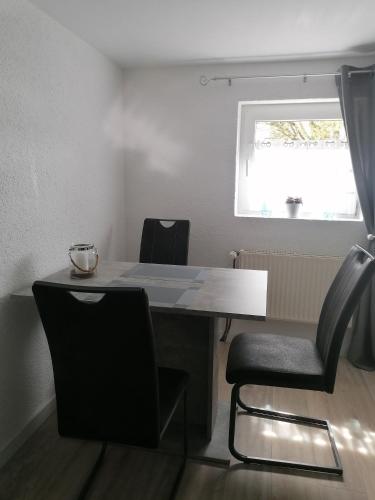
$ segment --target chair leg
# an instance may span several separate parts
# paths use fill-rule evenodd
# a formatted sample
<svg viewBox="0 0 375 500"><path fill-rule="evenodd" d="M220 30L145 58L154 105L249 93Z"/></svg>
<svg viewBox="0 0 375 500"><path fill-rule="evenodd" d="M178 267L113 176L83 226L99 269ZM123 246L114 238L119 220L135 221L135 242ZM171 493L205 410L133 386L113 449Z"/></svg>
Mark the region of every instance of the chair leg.
<svg viewBox="0 0 375 500"><path fill-rule="evenodd" d="M249 463L263 465L281 467L323 473L339 475L343 475L343 470L339 454L334 439L330 424L328 421L279 412L258 408L249 407L240 399L240 384L235 384L232 389L231 402L229 436L229 448L232 455L239 460L245 463ZM235 433L235 427L237 408L237 404L250 415L253 415L262 418L271 419L321 428L326 430L328 434L335 463L335 467L321 466L308 463L278 460L244 455L237 450L234 445Z"/></svg>
<svg viewBox="0 0 375 500"><path fill-rule="evenodd" d="M185 468L187 459L188 449L188 426L187 403L187 390L185 390L183 397L183 461L180 467L173 485L171 493L169 499L174 500L178 491L179 486L184 473Z"/></svg>
<svg viewBox="0 0 375 500"><path fill-rule="evenodd" d="M103 443L99 454L97 459L88 476L77 498L77 500L84 500L90 488L94 481L98 471L101 465L106 451L107 443Z"/></svg>
<svg viewBox="0 0 375 500"><path fill-rule="evenodd" d="M188 451L188 419L187 398L187 390L185 390L184 393L184 403L183 401L184 407L184 416L183 420L184 430L184 458L186 462Z"/></svg>

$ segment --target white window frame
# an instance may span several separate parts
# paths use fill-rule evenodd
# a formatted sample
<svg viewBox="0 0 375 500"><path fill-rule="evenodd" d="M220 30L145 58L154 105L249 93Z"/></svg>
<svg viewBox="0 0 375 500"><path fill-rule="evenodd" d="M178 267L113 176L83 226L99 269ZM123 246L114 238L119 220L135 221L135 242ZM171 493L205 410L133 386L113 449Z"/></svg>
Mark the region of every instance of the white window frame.
<svg viewBox="0 0 375 500"><path fill-rule="evenodd" d="M246 184L245 180L247 173L248 161L251 161L251 157L254 147L249 139L255 137L255 126L257 121L311 120L334 119L342 119L342 115L338 98L320 98L318 99L267 100L257 101L240 101L238 105L237 138L236 163L235 196L234 214L238 217L252 217L265 218L260 212L250 212L241 204L241 200L245 198L245 194L241 195L241 189L246 189ZM345 220L358 221L363 220L359 206L357 202L357 211L352 218L336 218L331 220ZM271 217L266 218L280 218L279 216ZM327 220L322 218L316 220Z"/></svg>

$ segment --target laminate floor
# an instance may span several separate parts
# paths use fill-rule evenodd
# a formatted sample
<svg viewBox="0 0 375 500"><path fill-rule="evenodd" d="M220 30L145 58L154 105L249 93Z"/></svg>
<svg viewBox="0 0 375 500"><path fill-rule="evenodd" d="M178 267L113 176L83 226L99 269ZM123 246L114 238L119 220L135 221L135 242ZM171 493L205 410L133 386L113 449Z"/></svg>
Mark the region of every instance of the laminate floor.
<svg viewBox="0 0 375 500"><path fill-rule="evenodd" d="M343 479L257 468L249 468L233 460L229 469L209 466L189 461L176 500L371 500L375 499L375 372L363 372L352 367L345 359L340 359L336 387L333 395L308 391L261 387L247 387L242 391L243 399L253 406L263 406L284 411L330 419L344 467ZM75 498L99 451L98 444L59 438L56 428L56 416L52 415L25 444L0 472L0 500L69 500ZM86 500L166 500L179 466L179 459L158 453L118 446L110 446L101 470ZM332 460L328 439L324 432L286 423L271 422L252 417L238 416L237 448L254 455L266 456L331 464ZM220 344L220 400L229 400L231 387L225 382L225 368L228 346Z"/></svg>

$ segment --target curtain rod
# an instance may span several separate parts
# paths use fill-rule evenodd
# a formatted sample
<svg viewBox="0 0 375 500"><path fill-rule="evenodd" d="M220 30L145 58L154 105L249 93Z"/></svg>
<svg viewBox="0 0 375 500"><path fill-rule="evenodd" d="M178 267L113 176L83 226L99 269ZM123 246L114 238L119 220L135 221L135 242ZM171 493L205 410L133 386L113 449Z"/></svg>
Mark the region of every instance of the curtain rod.
<svg viewBox="0 0 375 500"><path fill-rule="evenodd" d="M326 77L330 76L332 77L341 76L342 73L334 72L332 73L323 73L301 74L277 75L263 75L241 76L217 76L209 78L204 75L200 77L200 85L206 86L209 82L214 81L218 81L222 80L227 81L229 86L231 86L233 80L243 80L266 79L289 78L303 78L304 83L306 83L308 77ZM348 72L348 76L350 79L353 74L365 74L369 73L374 74L374 70L365 69L363 70L353 70Z"/></svg>

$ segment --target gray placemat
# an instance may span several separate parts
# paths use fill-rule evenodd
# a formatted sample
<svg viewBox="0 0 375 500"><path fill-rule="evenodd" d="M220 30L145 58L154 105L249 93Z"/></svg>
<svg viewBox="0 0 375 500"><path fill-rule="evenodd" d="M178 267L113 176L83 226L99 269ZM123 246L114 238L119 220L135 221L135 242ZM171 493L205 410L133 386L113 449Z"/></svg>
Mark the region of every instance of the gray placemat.
<svg viewBox="0 0 375 500"><path fill-rule="evenodd" d="M122 279L114 280L109 284L112 285L125 287L140 288L144 288L148 296L150 303L154 304L158 304L164 306L168 306L172 307L179 303L180 306L180 300L185 294L188 290L181 288L175 288L151 285L146 282L128 283ZM188 305L187 301L189 297L189 294L186 299L181 302L181 308Z"/></svg>
<svg viewBox="0 0 375 500"><path fill-rule="evenodd" d="M116 279L110 282L109 286L114 286L134 288L144 288L152 305L158 305L162 307L172 307L177 306L181 308L186 308L190 306L198 289L196 288L175 288L168 286L162 286L152 285L147 282L143 282L139 281L135 282L128 282L124 279ZM80 292L71 292L79 300L87 302L99 302L105 294Z"/></svg>
<svg viewBox="0 0 375 500"><path fill-rule="evenodd" d="M157 264L144 264L140 263L128 271L127 271L120 276L125 277L144 277L152 279L183 280L196 281L202 270L195 268L180 266L173 266Z"/></svg>
<svg viewBox="0 0 375 500"><path fill-rule="evenodd" d="M191 288L185 291L175 304L176 306L185 308L190 307L193 301L198 290L198 289L195 288Z"/></svg>
<svg viewBox="0 0 375 500"><path fill-rule="evenodd" d="M199 273L194 280L195 283L203 283L207 280L208 276L208 271L205 269L203 269L199 271Z"/></svg>

